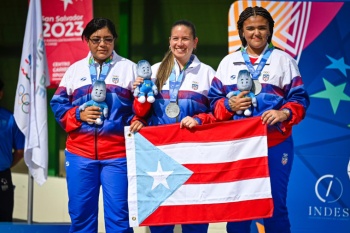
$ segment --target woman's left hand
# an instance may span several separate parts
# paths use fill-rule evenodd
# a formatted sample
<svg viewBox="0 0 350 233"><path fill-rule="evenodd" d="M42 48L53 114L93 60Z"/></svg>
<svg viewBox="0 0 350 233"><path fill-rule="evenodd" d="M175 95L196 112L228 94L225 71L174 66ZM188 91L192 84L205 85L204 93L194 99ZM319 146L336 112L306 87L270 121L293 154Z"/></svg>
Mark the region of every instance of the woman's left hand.
<svg viewBox="0 0 350 233"><path fill-rule="evenodd" d="M183 118L180 123L180 128L188 128L190 129L196 126L197 124L198 126L198 122L193 118L189 116L188 116L184 118Z"/></svg>
<svg viewBox="0 0 350 233"><path fill-rule="evenodd" d="M279 110L269 110L265 112L264 112L261 117L263 125L264 124L266 124L273 125L279 122L283 122L283 121L287 120L288 117L287 116L283 111Z"/></svg>
<svg viewBox="0 0 350 233"><path fill-rule="evenodd" d="M135 121L131 123L130 128L130 132L132 133L137 132L144 126L142 122L138 120L135 120Z"/></svg>

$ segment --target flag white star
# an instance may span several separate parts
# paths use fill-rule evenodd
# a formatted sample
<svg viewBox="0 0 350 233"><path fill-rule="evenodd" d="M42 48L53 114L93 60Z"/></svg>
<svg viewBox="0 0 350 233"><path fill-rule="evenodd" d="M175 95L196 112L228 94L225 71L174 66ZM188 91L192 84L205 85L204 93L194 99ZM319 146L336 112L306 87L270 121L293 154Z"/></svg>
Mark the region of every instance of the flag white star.
<svg viewBox="0 0 350 233"><path fill-rule="evenodd" d="M158 161L157 171L153 172L147 172L147 174L153 177L154 181L153 180L152 190L157 187L157 186L161 184L168 189L169 189L169 187L167 181L166 182L167 177L173 173L173 171L163 171L162 167L160 163L160 161Z"/></svg>

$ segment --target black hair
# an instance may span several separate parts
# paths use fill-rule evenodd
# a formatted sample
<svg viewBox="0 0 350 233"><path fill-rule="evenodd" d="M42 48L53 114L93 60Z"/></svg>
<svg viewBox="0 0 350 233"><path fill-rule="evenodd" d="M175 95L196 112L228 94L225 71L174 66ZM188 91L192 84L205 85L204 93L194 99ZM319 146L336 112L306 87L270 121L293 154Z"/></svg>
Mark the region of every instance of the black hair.
<svg viewBox="0 0 350 233"><path fill-rule="evenodd" d="M258 15L263 17L268 20L270 34L267 40L268 43L270 43L272 39L274 25L274 21L271 15L265 8L257 6L253 7L248 7L240 14L239 19L237 22L237 27L239 32L239 36L243 46L245 47L247 44L247 42L243 36L243 24L245 20L252 16L256 16Z"/></svg>
<svg viewBox="0 0 350 233"><path fill-rule="evenodd" d="M117 39L118 37L117 33L116 32L115 26L112 21L106 18L94 18L88 23L83 31L81 38L84 40L88 41L91 35L98 30L103 29L101 28L107 27L113 36L113 38Z"/></svg>
<svg viewBox="0 0 350 233"><path fill-rule="evenodd" d="M4 86L4 82L0 79L0 91L3 91Z"/></svg>

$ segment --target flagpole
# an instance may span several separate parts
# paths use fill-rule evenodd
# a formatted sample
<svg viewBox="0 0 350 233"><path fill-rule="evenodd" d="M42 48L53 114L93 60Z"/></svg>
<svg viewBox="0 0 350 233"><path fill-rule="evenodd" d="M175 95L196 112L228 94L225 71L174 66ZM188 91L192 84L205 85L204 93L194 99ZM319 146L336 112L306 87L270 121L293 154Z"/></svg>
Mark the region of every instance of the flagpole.
<svg viewBox="0 0 350 233"><path fill-rule="evenodd" d="M27 215L27 222L28 224L32 224L33 222L33 178L29 170L28 175L28 199L27 204L28 202Z"/></svg>

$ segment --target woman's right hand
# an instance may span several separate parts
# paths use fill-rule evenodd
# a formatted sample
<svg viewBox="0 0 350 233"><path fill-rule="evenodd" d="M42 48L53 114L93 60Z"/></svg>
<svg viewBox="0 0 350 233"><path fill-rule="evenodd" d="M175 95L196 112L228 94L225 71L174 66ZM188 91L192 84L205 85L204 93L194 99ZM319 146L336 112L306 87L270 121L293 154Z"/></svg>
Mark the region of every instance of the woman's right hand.
<svg viewBox="0 0 350 233"><path fill-rule="evenodd" d="M137 77L133 84L133 90L135 90L138 86L142 84L144 79L141 77Z"/></svg>
<svg viewBox="0 0 350 233"><path fill-rule="evenodd" d="M90 106L81 111L80 112L80 117L81 121L84 121L88 123L95 123L95 120L101 116L100 108L96 106Z"/></svg>
<svg viewBox="0 0 350 233"><path fill-rule="evenodd" d="M198 123L193 117L187 116L181 120L180 124L180 128L188 128L190 129L198 125Z"/></svg>
<svg viewBox="0 0 350 233"><path fill-rule="evenodd" d="M243 111L251 106L252 102L251 98L249 97L243 97L249 93L249 91L243 91L236 96L232 96L229 100L229 105L231 109L231 110L235 112L239 110Z"/></svg>

